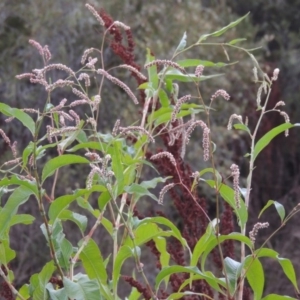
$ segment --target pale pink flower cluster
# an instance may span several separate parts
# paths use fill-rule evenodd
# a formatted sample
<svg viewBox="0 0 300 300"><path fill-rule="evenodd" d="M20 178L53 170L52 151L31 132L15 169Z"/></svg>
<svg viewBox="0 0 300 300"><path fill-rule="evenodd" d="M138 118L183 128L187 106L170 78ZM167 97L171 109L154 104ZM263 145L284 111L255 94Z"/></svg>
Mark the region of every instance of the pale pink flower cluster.
<svg viewBox="0 0 300 300"><path fill-rule="evenodd" d="M70 80L66 80L60 79L58 80L52 84L48 85L47 83L46 90L46 91L50 92L54 90L55 88L60 87L71 86L75 83L74 82ZM39 83L44 85L43 82L44 82L41 78L41 81L37 81L36 83ZM33 82L32 78L31 81L32 82Z"/></svg>
<svg viewBox="0 0 300 300"><path fill-rule="evenodd" d="M44 58L46 64L47 63L48 63L51 58L51 52L49 50L48 46L46 45L43 47L37 42L31 39L30 38L29 42L32 46L36 48L41 56Z"/></svg>
<svg viewBox="0 0 300 300"><path fill-rule="evenodd" d="M123 64L118 67L123 68L124 68L134 73L141 79L146 81L147 79L147 77L142 74L139 70L131 66L126 64Z"/></svg>
<svg viewBox="0 0 300 300"><path fill-rule="evenodd" d="M280 111L280 115L282 115L284 117L285 121L285 123L289 123L290 121L290 119L287 113L283 111ZM287 130L285 130L285 136L287 137L289 135L289 131Z"/></svg>
<svg viewBox="0 0 300 300"><path fill-rule="evenodd" d="M130 27L123 23L119 21L114 21L113 24L114 26L124 29L125 31L130 30Z"/></svg>
<svg viewBox="0 0 300 300"><path fill-rule="evenodd" d="M88 59L88 63L86 65L87 67L93 70L95 70L95 64L96 64L98 60L97 58L93 58L89 57Z"/></svg>
<svg viewBox="0 0 300 300"><path fill-rule="evenodd" d="M258 233L258 232L260 229L269 227L269 223L267 222L261 223L259 222L255 224L253 228L249 233L250 240L254 243L255 243L256 237Z"/></svg>
<svg viewBox="0 0 300 300"><path fill-rule="evenodd" d="M162 205L163 204L163 200L164 196L169 190L175 186L175 185L176 184L172 183L170 184L169 184L165 186L164 187L161 191L159 195L158 203Z"/></svg>
<svg viewBox="0 0 300 300"><path fill-rule="evenodd" d="M95 153L87 152L85 155L90 158L94 162L90 164L91 170L88 176L87 181L87 189L91 189L91 188L93 184L93 180L95 175L98 174L103 181L109 181L112 176L114 176L114 172L108 168L108 164L111 159L110 155L106 155L103 159L99 158L101 157ZM103 165L100 167L94 163L98 162L96 163L101 164Z"/></svg>
<svg viewBox="0 0 300 300"><path fill-rule="evenodd" d="M227 129L230 130L232 129L232 123L234 119L236 119L241 123L243 124L242 117L241 115L233 114L232 114L229 119L228 126L227 124Z"/></svg>
<svg viewBox="0 0 300 300"><path fill-rule="evenodd" d="M272 81L276 81L278 78L278 76L280 71L277 67L276 69L274 69L272 78L271 79Z"/></svg>
<svg viewBox="0 0 300 300"><path fill-rule="evenodd" d="M60 70L64 71L70 75L71 76L75 77L75 72L70 68L62 64L51 64L46 66L42 69L35 69L34 68L33 73L35 73L38 78L43 78L45 73L51 70Z"/></svg>
<svg viewBox="0 0 300 300"><path fill-rule="evenodd" d="M69 110L69 113L75 120L76 125L78 126L80 122L80 118L78 114L74 111L73 110Z"/></svg>
<svg viewBox="0 0 300 300"><path fill-rule="evenodd" d="M148 63L143 66L146 68L148 68L155 65L157 66L162 65L170 67L172 67L179 70L183 73L185 73L184 67L183 69L181 66L174 62L170 60L155 60L153 61Z"/></svg>
<svg viewBox="0 0 300 300"><path fill-rule="evenodd" d="M259 81L258 76L258 71L256 67L254 67L253 70L254 82L258 82Z"/></svg>
<svg viewBox="0 0 300 300"><path fill-rule="evenodd" d="M186 95L177 100L176 104L171 116L171 122L174 122L176 120L176 116L180 110L182 104L191 99L191 95Z"/></svg>
<svg viewBox="0 0 300 300"><path fill-rule="evenodd" d="M166 157L167 158L168 158L173 165L176 166L176 161L174 157L170 152L164 151L159 153L158 153L154 155L152 155L150 159L153 160L154 160Z"/></svg>
<svg viewBox="0 0 300 300"><path fill-rule="evenodd" d="M225 91L226 90L220 89L218 90L212 95L211 100L212 101L219 96L223 97L224 99L228 101L229 99L230 101L230 95Z"/></svg>
<svg viewBox="0 0 300 300"><path fill-rule="evenodd" d="M88 102L90 101L87 95L75 88L72 88L72 92L80 98L88 101Z"/></svg>
<svg viewBox="0 0 300 300"><path fill-rule="evenodd" d="M202 65L198 65L195 70L195 76L197 77L201 77L204 69L204 66Z"/></svg>
<svg viewBox="0 0 300 300"><path fill-rule="evenodd" d="M78 128L73 126L69 126L60 128L61 129L54 128L49 125L47 127L47 135L50 143L51 142L52 144L52 138L56 136L61 136L65 134L74 132L74 131L78 130Z"/></svg>
<svg viewBox="0 0 300 300"><path fill-rule="evenodd" d="M88 87L89 87L91 83L90 82L90 78L88 74L86 73L81 73L78 78L79 81L84 80L85 82L85 86Z"/></svg>
<svg viewBox="0 0 300 300"><path fill-rule="evenodd" d="M151 135L147 130L140 126L130 126L126 127L119 127L120 133L121 134L125 134L129 132L130 134L133 131L137 131L142 133L148 136L149 140L153 143L155 142L154 138Z"/></svg>
<svg viewBox="0 0 300 300"><path fill-rule="evenodd" d="M233 183L234 195L236 207L238 210L240 207L240 198L239 185L239 181L240 173L239 168L236 164L232 164L230 168L231 170L231 175L233 178Z"/></svg>
<svg viewBox="0 0 300 300"><path fill-rule="evenodd" d="M97 124L95 120L95 119L90 117L90 118L87 119L86 122L91 124L94 130L96 131L97 129Z"/></svg>
<svg viewBox="0 0 300 300"><path fill-rule="evenodd" d="M102 27L103 25L104 27L105 23L101 17L95 9L94 7L89 4L85 4L85 5L87 8L94 16Z"/></svg>
<svg viewBox="0 0 300 300"><path fill-rule="evenodd" d="M1 128L0 130L0 134L6 143L7 143L11 150L14 158L14 161L17 159L17 141L15 141L12 145L10 140L9 138ZM8 162L6 163L8 164L13 164L14 162L10 161Z"/></svg>
<svg viewBox="0 0 300 300"><path fill-rule="evenodd" d="M285 102L283 101L278 101L274 107L274 109L280 106L285 106Z"/></svg>
<svg viewBox="0 0 300 300"><path fill-rule="evenodd" d="M121 87L128 95L133 101L136 104L138 104L138 101L136 97L127 85L118 79L110 75L109 73L102 69L98 69L97 72L97 73L102 75L106 77L109 80L115 84Z"/></svg>
<svg viewBox="0 0 300 300"><path fill-rule="evenodd" d="M81 60L81 64L84 64L89 54L90 54L97 49L93 48L88 48L90 49L86 49L83 54Z"/></svg>
<svg viewBox="0 0 300 300"><path fill-rule="evenodd" d="M209 148L210 140L209 138L210 130L208 127L202 120L198 120L193 122L192 123L188 128L186 131L186 144L189 142L190 136L194 129L198 126L200 126L203 130L203 138L202 140L204 155L203 157L205 162L206 161L209 159Z"/></svg>
<svg viewBox="0 0 300 300"><path fill-rule="evenodd" d="M117 119L113 128L112 133L113 136L116 136L118 131L119 131L120 121L120 119Z"/></svg>

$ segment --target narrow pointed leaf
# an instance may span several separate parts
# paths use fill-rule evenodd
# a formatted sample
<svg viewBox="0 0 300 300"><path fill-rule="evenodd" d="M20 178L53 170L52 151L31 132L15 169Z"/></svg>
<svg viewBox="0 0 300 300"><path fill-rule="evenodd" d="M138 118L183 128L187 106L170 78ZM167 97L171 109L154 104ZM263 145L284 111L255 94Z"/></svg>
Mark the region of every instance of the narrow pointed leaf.
<svg viewBox="0 0 300 300"><path fill-rule="evenodd" d="M72 281L64 276L63 280L64 288L69 298L73 299L88 300L101 300L108 299L110 298L105 298L101 296L100 292L100 288L98 282L95 280L90 280L86 275L81 277L77 280Z"/></svg>
<svg viewBox="0 0 300 300"><path fill-rule="evenodd" d="M285 123L283 124L278 126L274 128L265 134L256 144L254 148L253 157L254 161L258 155L277 135L285 131L286 130L296 126L290 123Z"/></svg>
<svg viewBox="0 0 300 300"><path fill-rule="evenodd" d="M293 298L289 296L280 295L276 294L269 294L269 295L261 299L262 300L297 300L297 298Z"/></svg>
<svg viewBox="0 0 300 300"><path fill-rule="evenodd" d="M89 164L89 160L84 157L76 155L68 154L64 155L62 155L52 159L47 162L44 167L42 173L42 181L44 182L46 178L47 178L53 174L56 170L64 166L74 164Z"/></svg>
<svg viewBox="0 0 300 300"><path fill-rule="evenodd" d="M107 275L105 267L103 261L103 259L98 246L93 239L90 239L88 243L83 249L83 250L80 255L80 259L82 260L83 266L85 268L86 272L90 279L96 279L99 283L100 284L107 284Z"/></svg>
<svg viewBox="0 0 300 300"><path fill-rule="evenodd" d="M232 296L237 286L237 281L240 275L240 267L241 263L234 260L229 257L226 257L224 260L224 268L225 268L229 286L230 293Z"/></svg>
<svg viewBox="0 0 300 300"><path fill-rule="evenodd" d="M165 75L165 78L171 80L176 80L182 82L197 82L211 79L217 77L225 75L223 74L216 74L204 76L197 77L196 75L192 73L188 74L184 74L178 70L176 69L171 69L167 71Z"/></svg>
<svg viewBox="0 0 300 300"><path fill-rule="evenodd" d="M13 216L16 214L19 206L24 203L28 200L29 196L33 194L31 190L24 186L19 186L21 187L16 188L13 192L8 199L6 203L0 212L0 239L3 238L3 237L8 229Z"/></svg>
<svg viewBox="0 0 300 300"><path fill-rule="evenodd" d="M0 244L0 264L6 265L16 257L16 255L15 251L10 248L9 244L9 240L8 239L6 240L2 240Z"/></svg>
<svg viewBox="0 0 300 300"><path fill-rule="evenodd" d="M230 45L234 45L240 42L248 40L245 38L238 38L233 40L232 40L229 42L227 43Z"/></svg>
<svg viewBox="0 0 300 300"><path fill-rule="evenodd" d="M10 117L14 117L20 121L21 121L24 126L29 129L33 137L35 134L35 123L31 117L26 113L21 110L16 108L12 108L6 104L2 103L0 103L0 112L1 112L5 115Z"/></svg>
<svg viewBox="0 0 300 300"><path fill-rule="evenodd" d="M196 59L184 59L186 60L180 60L175 62L182 67L195 67L201 65L202 65L205 67L223 67L229 65L231 65L226 63L220 62L215 63L213 62L204 60Z"/></svg>
<svg viewBox="0 0 300 300"><path fill-rule="evenodd" d="M248 12L246 15L233 22L232 22L228 25L210 34L205 34L200 37L197 43L199 43L207 39L207 37L214 36L212 37L217 37L222 35L223 34L228 30L236 26L250 14Z"/></svg>
<svg viewBox="0 0 300 300"><path fill-rule="evenodd" d="M247 280L253 291L254 295L254 300L258 300L261 299L263 293L264 287L265 278L264 275L264 271L261 262L257 259L253 260L252 256L248 264L245 265L246 276Z"/></svg>
<svg viewBox="0 0 300 300"><path fill-rule="evenodd" d="M278 214L279 214L281 220L283 223L283 221L285 217L285 210L283 205L278 202L273 200L269 200L265 206L263 208L259 214L258 218L260 218L264 211L273 204L274 204L275 208L276 209Z"/></svg>
<svg viewBox="0 0 300 300"><path fill-rule="evenodd" d="M48 293L46 289L46 285L48 284L49 280L52 276L53 272L54 272L55 268L53 261L50 261L44 266L42 270L38 275L38 285L36 289L34 290L33 295L33 300L48 300Z"/></svg>
<svg viewBox="0 0 300 300"><path fill-rule="evenodd" d="M183 50L186 46L186 42L187 36L186 32L184 32L183 36L177 48L176 47L175 53L176 53Z"/></svg>
<svg viewBox="0 0 300 300"><path fill-rule="evenodd" d="M26 214L18 214L13 216L10 222L10 227L15 225L18 224L25 224L27 225L32 224L35 219L32 215Z"/></svg>

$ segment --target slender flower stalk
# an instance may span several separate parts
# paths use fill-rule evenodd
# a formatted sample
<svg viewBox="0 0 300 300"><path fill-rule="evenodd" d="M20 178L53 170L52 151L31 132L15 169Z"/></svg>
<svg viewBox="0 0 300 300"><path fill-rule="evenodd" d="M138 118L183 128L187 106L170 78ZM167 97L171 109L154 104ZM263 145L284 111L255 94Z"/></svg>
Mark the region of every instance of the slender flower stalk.
<svg viewBox="0 0 300 300"><path fill-rule="evenodd" d="M185 73L185 69L181 67L176 63L170 60L155 60L151 62L150 62L144 65L146 66L143 67L148 68L155 65L157 66L162 65L169 67L171 67L177 69L183 73Z"/></svg>

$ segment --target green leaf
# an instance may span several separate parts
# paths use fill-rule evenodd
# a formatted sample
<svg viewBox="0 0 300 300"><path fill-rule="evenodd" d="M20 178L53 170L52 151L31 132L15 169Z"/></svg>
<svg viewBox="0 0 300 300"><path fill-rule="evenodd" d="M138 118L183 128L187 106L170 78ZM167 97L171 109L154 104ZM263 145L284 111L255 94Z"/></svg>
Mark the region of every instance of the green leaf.
<svg viewBox="0 0 300 300"><path fill-rule="evenodd" d="M187 291L185 292L181 292L173 293L166 299L169 300L178 299L182 299L186 296L190 296L188 295L194 296L192 295L197 296L199 296L199 297L200 300L200 298L202 299L202 297L200 297L200 296L204 296L203 297L205 299L210 299L208 298L209 296L203 293L199 293Z"/></svg>
<svg viewBox="0 0 300 300"><path fill-rule="evenodd" d="M121 268L125 260L130 257L134 256L134 249L131 249L129 246L125 245L126 246L121 246L118 251L117 256L116 256L113 268L113 289L115 290L117 286L120 275ZM140 248L136 246L136 250L139 254L140 252Z"/></svg>
<svg viewBox="0 0 300 300"><path fill-rule="evenodd" d="M124 245L129 245L132 249L135 246L140 246L157 237L167 236L171 236L173 232L169 231L165 231L160 228L157 224L153 223L146 223L137 227L133 232L133 233L135 237L134 244L132 240L129 235L124 243Z"/></svg>
<svg viewBox="0 0 300 300"><path fill-rule="evenodd" d="M223 34L228 30L236 26L250 14L248 12L246 15L233 22L232 22L228 25L210 34L205 34L200 37L197 43L201 43L203 41L207 39L207 37L214 36L212 37L217 37L222 35Z"/></svg>
<svg viewBox="0 0 300 300"><path fill-rule="evenodd" d="M159 177L153 178L153 179L148 181L144 181L140 183L141 186L147 189L151 188L155 188L156 187L158 183L163 183L167 181L170 177L169 175L169 177L164 177L166 178Z"/></svg>
<svg viewBox="0 0 300 300"><path fill-rule="evenodd" d="M273 200L269 200L267 203L260 212L258 218L260 218L264 211L273 204L274 204L276 210L279 215L282 223L284 221L285 215L285 210L283 205L278 202Z"/></svg>
<svg viewBox="0 0 300 300"><path fill-rule="evenodd" d="M255 253L257 256L258 257L267 257L272 258L277 260L281 266L285 274L290 281L291 281L295 288L297 292L299 292L295 271L293 265L289 259L284 258L280 258L278 253L275 251L271 249L266 248L262 248L255 251Z"/></svg>
<svg viewBox="0 0 300 300"><path fill-rule="evenodd" d="M229 291L231 296L233 295L235 290L237 286L237 280L239 279L240 275L240 269L241 263L230 258L231 257L226 257L224 260L224 266L226 273L228 281L229 287Z"/></svg>
<svg viewBox="0 0 300 300"><path fill-rule="evenodd" d="M70 152L76 152L77 150L84 149L89 149L101 151L102 149L101 144L98 142L88 142L84 143L81 143L65 151Z"/></svg>
<svg viewBox="0 0 300 300"><path fill-rule="evenodd" d="M83 119L82 122L81 120L78 126L77 124L78 128L77 130L70 133L65 133L65 135L66 137L60 141L58 145L63 152L64 152L69 145L70 145L76 140L78 136L81 132L81 128L83 127L84 123Z"/></svg>
<svg viewBox="0 0 300 300"><path fill-rule="evenodd" d="M162 281L167 277L175 273L187 273L196 274L202 277L203 280L205 277L205 275L196 267L187 267L176 265L172 266L166 267L161 270L156 277L155 282L155 288L157 291Z"/></svg>
<svg viewBox="0 0 300 300"><path fill-rule="evenodd" d="M162 89L160 89L158 94L160 102L160 103L162 106L163 107L168 107L170 103L169 97L168 96L166 92Z"/></svg>
<svg viewBox="0 0 300 300"><path fill-rule="evenodd" d="M0 103L0 112L1 112L5 115L11 117L13 117L19 120L25 127L29 129L33 137L35 134L35 123L31 117L27 114L21 110L16 108L12 108L9 106L3 103Z"/></svg>
<svg viewBox="0 0 300 300"><path fill-rule="evenodd" d="M186 247L189 251L190 252L187 242L182 236L180 232L176 226L170 221L167 219L163 217L154 217L150 218L145 218L141 220L139 220L136 218L134 218L135 222L135 228L137 228L142 225L144 224L151 223L155 223L160 224L166 226L171 229L171 232L173 236L179 240L183 247Z"/></svg>
<svg viewBox="0 0 300 300"><path fill-rule="evenodd" d="M214 222L210 222L207 228L205 233L198 241L195 246L193 251L191 260L190 265L192 266L196 266L198 263L199 259L204 252L208 244L214 239L215 239L215 236L213 232L216 225Z"/></svg>
<svg viewBox="0 0 300 300"><path fill-rule="evenodd" d="M187 36L186 32L184 32L183 36L180 42L175 51L175 54L183 50L186 46L186 42Z"/></svg>
<svg viewBox="0 0 300 300"><path fill-rule="evenodd" d="M110 153L112 158L112 169L114 173L114 175L117 181L117 189L118 187L117 193L119 194L123 192L124 184L124 176L123 172L124 172L122 161L121 152L122 154L122 145L120 141L117 141L113 143L113 151L114 152Z"/></svg>
<svg viewBox="0 0 300 300"><path fill-rule="evenodd" d="M26 300L30 298L29 287L29 285L28 284L24 284L19 290L19 294L25 299L26 299ZM21 298L17 297L16 300L21 300Z"/></svg>
<svg viewBox="0 0 300 300"><path fill-rule="evenodd" d="M96 279L101 287L102 283L103 285L107 284L107 275L103 260L103 258L101 254L98 246L94 240L90 239L87 244L83 249L83 250L80 254L80 258L83 264L83 266L86 272L90 279Z"/></svg>
<svg viewBox="0 0 300 300"><path fill-rule="evenodd" d="M160 265L161 263L162 268L169 266L170 256L170 255L167 250L167 246L166 239L158 236L158 237L153 238L153 240L155 243L156 247L160 254Z"/></svg>
<svg viewBox="0 0 300 300"><path fill-rule="evenodd" d="M205 280L215 291L222 292L222 291L221 287L226 288L226 283L224 278L219 278L215 277L213 273L209 271L205 271L207 272L203 272L203 275L191 275L191 278L186 279L180 287L179 290L180 291L185 287L191 283L191 280L195 281L196 280L202 279L204 278Z"/></svg>
<svg viewBox="0 0 300 300"><path fill-rule="evenodd" d="M245 131L250 134L251 134L250 130L246 125L242 124L235 124L232 126L236 129L240 130Z"/></svg>
<svg viewBox="0 0 300 300"><path fill-rule="evenodd" d="M89 164L89 160L84 157L76 155L68 154L64 155L62 155L54 158L48 161L45 165L42 172L42 182L44 182L46 178L47 178L53 174L56 170L64 166L74 164Z"/></svg>
<svg viewBox="0 0 300 300"><path fill-rule="evenodd" d="M67 209L71 202L72 202L78 197L77 194L73 194L75 195L66 195L56 198L51 204L49 210L48 215L52 223L54 223L61 213L66 209Z"/></svg>
<svg viewBox="0 0 300 300"><path fill-rule="evenodd" d="M193 73L188 74L184 74L180 71L176 69L168 69L165 75L165 79L174 80L176 80L182 82L197 82L211 79L217 77L225 75L223 74L215 74L206 76L202 76L198 77Z"/></svg>
<svg viewBox="0 0 300 300"><path fill-rule="evenodd" d="M271 142L274 137L288 129L292 128L292 127L296 126L296 124L286 123L283 124L278 126L274 128L265 134L256 144L254 148L253 155L253 160L255 160L259 153Z"/></svg>
<svg viewBox="0 0 300 300"><path fill-rule="evenodd" d="M46 288L47 283L48 285L49 280L52 276L52 275L56 268L55 267L53 261L50 261L44 266L42 270L38 275L38 285L36 289L34 289L33 296L33 300L48 300L48 294Z"/></svg>
<svg viewBox="0 0 300 300"><path fill-rule="evenodd" d="M277 259L281 266L285 274L290 281L291 281L295 288L298 293L299 293L299 290L298 286L295 271L292 262L288 259L284 258L280 258L278 257Z"/></svg>
<svg viewBox="0 0 300 300"><path fill-rule="evenodd" d="M242 229L245 225L247 221L248 217L248 212L244 202L240 197L240 208L237 208L236 205L234 195L234 190L228 186L224 184L223 184L219 187L218 191L222 197L234 210L239 220L239 225L240 225ZM215 188L215 181L211 180L205 180L205 181L210 187Z"/></svg>
<svg viewBox="0 0 300 300"><path fill-rule="evenodd" d="M71 243L65 238L64 239L64 234L60 234L62 235L60 237L55 239L54 246L55 250L55 254L58 260L61 267L62 268L66 270L69 270L70 264L70 260L71 256L73 253L73 247Z"/></svg>
<svg viewBox="0 0 300 300"><path fill-rule="evenodd" d="M6 240L2 240L0 244L0 264L7 266L8 263L13 260L16 256L16 255L15 251L11 249L9 244L9 240L8 239Z"/></svg>
<svg viewBox="0 0 300 300"><path fill-rule="evenodd" d="M211 173L213 178L216 182L215 183L218 190L222 183L222 177L218 171L216 169L212 168L206 168L202 170L199 173L199 177L201 178L204 174L209 173Z"/></svg>
<svg viewBox="0 0 300 300"><path fill-rule="evenodd" d="M201 269L204 270L207 257L211 252L218 244L219 243L221 243L227 240L235 240L243 243L249 247L249 249L252 249L252 241L246 236L240 233L234 232L227 235L220 235L218 238L218 240L215 236L213 239L211 238L202 255L201 264Z"/></svg>
<svg viewBox="0 0 300 300"><path fill-rule="evenodd" d="M290 300L292 299L297 300L297 298L293 298L289 296L285 296L276 294L269 294L269 295L261 299L262 300L286 300L290 299Z"/></svg>
<svg viewBox="0 0 300 300"><path fill-rule="evenodd" d="M31 190L34 195L38 196L38 190L37 185L35 181L31 181L27 179L20 179L15 175L11 176L13 177L7 178L7 177L2 179L0 182L0 187L4 186L15 185L19 185L30 190Z"/></svg>
<svg viewBox="0 0 300 300"><path fill-rule="evenodd" d="M71 281L71 280L66 277L63 278L63 280L64 288L66 292L68 297L72 299L85 300L104 300L100 293L100 288L98 282L95 280L89 280L88 276L81 274L77 274L78 280ZM79 278L78 275L82 275ZM104 298L107 299L111 299L109 298Z"/></svg>
<svg viewBox="0 0 300 300"><path fill-rule="evenodd" d="M74 222L79 228L82 234L83 234L87 226L87 217L83 215L79 214L69 210L63 210L59 216L59 218L62 220L68 220Z"/></svg>
<svg viewBox="0 0 300 300"><path fill-rule="evenodd" d="M17 224L25 224L27 225L32 224L35 219L36 218L31 215L27 214L17 214L19 215L14 215L11 220L10 223L9 227L10 227Z"/></svg>
<svg viewBox="0 0 300 300"><path fill-rule="evenodd" d="M55 252L55 255L58 260L59 263L62 268L67 270L70 266L70 258L73 252L73 247L71 243L65 238L65 234L63 232L63 228L61 222L62 221L57 220L53 225L52 227L50 224L50 228L52 233L52 239ZM47 241L49 242L49 239L45 224L42 224L40 227Z"/></svg>
<svg viewBox="0 0 300 300"><path fill-rule="evenodd" d="M197 59L186 59L182 60L176 61L177 64L182 67L195 67L199 65L203 65L205 67L223 67L232 64L227 64L222 62L218 62L216 63L209 61Z"/></svg>
<svg viewBox="0 0 300 300"><path fill-rule="evenodd" d="M229 42L227 43L230 45L234 45L240 42L248 40L245 38L238 38L233 40L232 40Z"/></svg>
<svg viewBox="0 0 300 300"><path fill-rule="evenodd" d="M153 89L156 90L157 90L158 86L158 82L159 82L157 73L157 69L156 65L150 66L152 67L147 68L149 81L150 82ZM148 47L147 49L146 60L146 64L155 60L155 58L151 53L151 51Z"/></svg>
<svg viewBox="0 0 300 300"><path fill-rule="evenodd" d="M24 203L28 200L29 196L33 194L32 190L31 190L24 186L19 186L19 187L15 189L8 199L6 203L0 212L0 241L4 236L9 228L9 226L13 216L15 215L17 211L19 206Z"/></svg>
<svg viewBox="0 0 300 300"><path fill-rule="evenodd" d="M52 284L50 283L49 282L46 286L47 291L48 291L51 298L51 300L68 300L68 298L66 290L64 288L60 289L58 289L54 288Z"/></svg>
<svg viewBox="0 0 300 300"><path fill-rule="evenodd" d="M249 284L253 291L254 295L254 300L258 300L261 299L263 293L264 287L265 278L264 275L264 271L261 263L258 259L254 259L254 261L252 256L249 256L245 259L246 263L244 266L244 268L246 272L246 277Z"/></svg>
<svg viewBox="0 0 300 300"><path fill-rule="evenodd" d="M31 140L24 150L22 154L22 168L24 168L27 164L29 156L33 151L34 149L34 144Z"/></svg>
<svg viewBox="0 0 300 300"><path fill-rule="evenodd" d="M157 201L158 201L158 199L155 195L150 192L149 191L148 189L144 187L139 184L134 183L128 187L125 187L125 191L130 194L134 194L135 196L135 200L137 201L140 197L144 196L148 196L153 199Z"/></svg>

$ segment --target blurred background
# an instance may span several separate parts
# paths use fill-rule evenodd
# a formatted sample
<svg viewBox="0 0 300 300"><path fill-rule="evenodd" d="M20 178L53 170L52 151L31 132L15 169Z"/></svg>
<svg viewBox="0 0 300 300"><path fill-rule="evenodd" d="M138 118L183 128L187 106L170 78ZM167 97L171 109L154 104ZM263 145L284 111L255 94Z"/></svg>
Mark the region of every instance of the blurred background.
<svg viewBox="0 0 300 300"><path fill-rule="evenodd" d="M300 30L300 0L250 0L246 1L230 0L154 0L150 1L134 0L105 0L103 1L89 1L98 9L102 8L116 20L120 20L131 27L136 45L135 52L137 64L143 65L145 60L146 46L150 48L157 58L164 59L170 58L186 30L188 44L195 42L201 34L213 32L251 11L250 16L237 27L229 31L224 37L224 41L229 41L235 38L247 38L243 45L246 48L262 47L254 53L263 70L271 75L275 67L281 70L270 100L270 107L274 107L275 103L282 100L286 103L285 110L289 115L292 123L300 122L299 96L300 92ZM85 7L85 1L77 0L1 0L0 5L0 101L18 108L28 107L42 110L46 95L43 89L24 80L18 81L14 76L42 67L42 62L36 50L28 44L28 39L34 39L42 45L48 45L52 55L51 63L62 63L77 71L81 66L80 61L84 50L91 47L100 48L103 30ZM230 61L240 63L221 69L207 70L207 73L225 73L222 77L201 84L201 91L204 99L208 100L217 89L225 89L231 96L230 102L215 101L215 111L211 114L214 134L213 139L218 148L216 157L218 168L223 174L229 174L229 167L234 162L240 166L244 184L248 169L247 160L242 156L248 152L249 141L245 135L235 131L228 132L226 128L229 116L233 113L248 116L250 128L256 122L258 115L255 109L255 103L257 88L252 79L253 63L243 52L229 51ZM300 129L293 129L288 137L279 136L265 150L257 160L254 176L249 228L256 222L258 213L267 201L271 199L283 203L288 213L300 200ZM12 230L12 248L17 250L18 255L12 265L16 276L16 285L19 286L28 281L30 275L40 270L42 264L47 260L48 250L43 248L44 241L39 228L41 222L36 205L33 201L23 207L21 211L37 215L37 221L34 225L17 227ZM121 90L105 83L99 127L104 132L111 130L116 119L121 118L123 124L130 125L138 118L138 109L128 101ZM297 274L300 277L300 218L296 216L290 223L271 240L268 246L279 252L282 257L290 258L294 262ZM265 260L267 275L266 292L294 295L293 288L279 271L280 267ZM183 57L195 58L217 62L228 62L222 47L202 47L193 49ZM205 167L201 158L201 144L202 134L199 130L193 134L193 140L188 146L186 156L195 171ZM20 153L27 144L30 137L28 133L21 130L18 123L4 123L5 118L0 115L0 126L13 141L17 140ZM76 178L77 170L71 169L61 175L57 196L69 192L86 179ZM270 228L259 233L258 243L280 225L280 220L275 211L271 208L261 221L270 221ZM271 113L264 122L259 135L261 136L273 127L280 124L285 120L279 114ZM104 52L105 64L108 68L121 62L107 46ZM52 103L59 103L61 99L75 97L67 90L59 90L52 94ZM1 150L0 163L10 159L10 152L1 138L0 143ZM134 89L138 88L125 72L114 74ZM179 88L182 95L193 89L193 85L186 85ZM51 153L43 159L49 159Z"/></svg>

